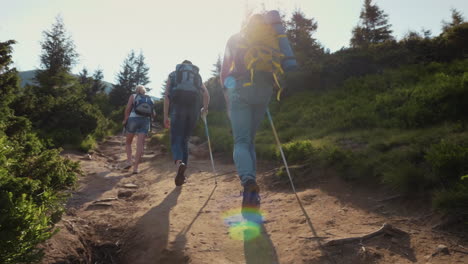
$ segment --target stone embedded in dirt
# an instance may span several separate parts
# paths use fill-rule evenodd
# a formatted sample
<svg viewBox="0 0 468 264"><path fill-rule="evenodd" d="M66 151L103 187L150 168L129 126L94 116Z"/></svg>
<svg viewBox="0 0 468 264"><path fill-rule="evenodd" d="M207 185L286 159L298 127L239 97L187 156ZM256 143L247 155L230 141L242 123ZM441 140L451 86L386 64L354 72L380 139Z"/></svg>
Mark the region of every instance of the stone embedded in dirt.
<svg viewBox="0 0 468 264"><path fill-rule="evenodd" d="M126 198L131 197L134 193L134 191L128 190L119 190L118 194L118 198Z"/></svg>
<svg viewBox="0 0 468 264"><path fill-rule="evenodd" d="M118 200L118 198L114 197L110 198L105 198L98 200L94 201L94 203L103 202L108 202Z"/></svg>
<svg viewBox="0 0 468 264"><path fill-rule="evenodd" d="M433 257L434 256L440 253L441 253L445 255L449 255L450 253L448 247L444 245L440 244L437 247L436 251L433 253Z"/></svg>
<svg viewBox="0 0 468 264"><path fill-rule="evenodd" d="M129 184L131 183L127 184L124 184L123 187L125 188L129 188L134 189L138 188L138 186L134 184Z"/></svg>

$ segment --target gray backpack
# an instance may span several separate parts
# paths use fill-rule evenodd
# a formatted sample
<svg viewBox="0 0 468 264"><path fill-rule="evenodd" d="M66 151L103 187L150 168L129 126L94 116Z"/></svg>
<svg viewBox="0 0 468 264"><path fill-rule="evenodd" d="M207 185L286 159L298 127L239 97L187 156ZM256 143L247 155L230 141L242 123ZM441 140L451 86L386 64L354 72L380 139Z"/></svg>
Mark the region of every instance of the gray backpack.
<svg viewBox="0 0 468 264"><path fill-rule="evenodd" d="M172 74L171 83L170 97L172 102L184 104L188 104L199 103L201 94L202 81L199 73L199 69L197 66L190 64L178 64L176 67L176 71Z"/></svg>
<svg viewBox="0 0 468 264"><path fill-rule="evenodd" d="M152 99L148 96L139 94L137 94L134 99L134 110L136 114L143 116L150 117L152 116L153 108L153 103Z"/></svg>

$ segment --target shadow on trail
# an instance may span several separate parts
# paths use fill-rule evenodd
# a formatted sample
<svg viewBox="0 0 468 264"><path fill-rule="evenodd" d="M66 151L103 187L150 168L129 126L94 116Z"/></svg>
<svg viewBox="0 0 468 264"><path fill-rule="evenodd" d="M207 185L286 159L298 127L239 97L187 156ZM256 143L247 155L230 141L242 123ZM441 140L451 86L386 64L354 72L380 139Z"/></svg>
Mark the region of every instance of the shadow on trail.
<svg viewBox="0 0 468 264"><path fill-rule="evenodd" d="M124 263L146 264L157 263L175 263L173 262L169 262L168 257L172 260L175 257L183 259L184 255L178 256L172 256L172 254L168 254L167 246L170 227L169 218L170 211L177 203L178 198L181 192L182 188L176 186L160 204L154 207L141 217L130 232L126 240L128 243L124 249L124 254L123 258L125 261Z"/></svg>
<svg viewBox="0 0 468 264"><path fill-rule="evenodd" d="M277 255L276 250L270 238L262 223L260 226L260 235L253 239L244 241L244 252L246 264L274 264L279 262ZM248 237L247 233L244 237Z"/></svg>
<svg viewBox="0 0 468 264"><path fill-rule="evenodd" d="M207 205L211 199L218 185L214 185L214 186L210 194L203 205L202 205L197 213L190 223L176 236L174 245L173 245L169 251L169 253L173 256L183 256L183 253L185 248L187 244L187 234L200 215L202 214L204 209ZM184 257L183 259L179 259L173 257L173 258L169 259L169 257L165 263L186 263L189 261L188 257ZM168 261L170 260L174 261L172 262ZM180 262L174 262L178 260Z"/></svg>
<svg viewBox="0 0 468 264"><path fill-rule="evenodd" d="M119 183L121 179L125 178L125 175L113 176L112 178L107 176L113 172L111 171L102 171L104 172L90 174L85 177L84 181L86 183L84 188L74 193L67 203L67 208L73 207L74 208L78 208L89 202L94 201L100 198L103 194L112 189Z"/></svg>

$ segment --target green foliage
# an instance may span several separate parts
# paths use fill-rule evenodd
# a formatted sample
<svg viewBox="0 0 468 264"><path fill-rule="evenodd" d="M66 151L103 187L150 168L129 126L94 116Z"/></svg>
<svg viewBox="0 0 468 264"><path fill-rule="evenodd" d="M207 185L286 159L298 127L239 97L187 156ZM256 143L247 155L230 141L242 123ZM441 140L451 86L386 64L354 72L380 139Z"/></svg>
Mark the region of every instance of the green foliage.
<svg viewBox="0 0 468 264"><path fill-rule="evenodd" d="M403 161L399 163L390 163L389 165L385 166L385 170L383 171L382 180L383 183L388 185L399 191L406 193L410 193L416 191L422 191L426 189L427 185L425 177L425 171L420 168L416 166L412 163L407 161Z"/></svg>
<svg viewBox="0 0 468 264"><path fill-rule="evenodd" d="M13 193L1 191L0 196L1 211L0 218L0 234L2 238L0 241L0 259L4 264L26 263L30 263L39 261L43 255L42 250L37 248L36 245L46 240L52 236L52 232L50 232L50 220L47 214L46 206L38 206L24 193L19 197L13 198Z"/></svg>
<svg viewBox="0 0 468 264"><path fill-rule="evenodd" d="M162 145L166 147L166 149L170 149L170 137L169 130L165 130L161 133L157 133L151 136L148 143L150 147L151 146Z"/></svg>
<svg viewBox="0 0 468 264"><path fill-rule="evenodd" d="M36 249L36 245L48 239L52 234L53 223L58 221L63 211L63 201L65 197L62 191L72 187L76 179L76 175L80 172L78 163L59 157L59 150L44 150L35 137L28 133L21 139L21 143L27 143L28 147L25 147L13 138L0 137L1 146L0 153L0 234L2 238L0 245L0 263L27 263L40 259L41 251Z"/></svg>
<svg viewBox="0 0 468 264"><path fill-rule="evenodd" d="M88 152L88 151L97 147L97 143L95 138L91 135L88 135L80 144L80 150L85 151L83 152Z"/></svg>
<svg viewBox="0 0 468 264"><path fill-rule="evenodd" d="M433 172L433 176L436 180L447 184L456 181L466 173L468 172L468 145L461 144L458 142L450 142L443 140L439 143L431 146L426 154L425 158L429 163Z"/></svg>
<svg viewBox="0 0 468 264"><path fill-rule="evenodd" d="M465 179L458 183L454 187L447 189L435 191L434 195L433 204L435 208L453 214L458 215L462 215L467 218L468 214L468 181Z"/></svg>
<svg viewBox="0 0 468 264"><path fill-rule="evenodd" d="M316 155L317 149L315 148L310 140L302 140L300 141L294 141L283 145L282 147L285 155L288 161L292 163L295 163L307 160ZM279 150L276 155L280 159L280 155Z"/></svg>
<svg viewBox="0 0 468 264"><path fill-rule="evenodd" d="M65 192L74 185L77 176L80 172L78 163L60 157L60 150L54 149L46 149L46 143L47 139L43 140L33 131L33 125L39 125L41 120L37 118L45 115L50 109L72 112L77 108L56 108L77 94L75 93L68 99L54 97L68 90L67 86L54 86L50 94L44 87L28 88L24 94L18 95L18 77L15 69L10 69L11 59L11 46L14 42L0 42L0 91L2 98L0 105L0 238L0 263L30 263L39 261L43 252L36 246L52 236L53 232L53 226L60 218L63 211ZM66 79L72 80L67 73L57 73L44 83L54 83L59 84ZM25 113L25 116L15 116L13 113ZM76 118L80 117L79 110L77 115L67 117ZM40 74L40 78L45 78L45 71ZM57 111L56 116L63 114ZM75 128L81 125L74 123Z"/></svg>
<svg viewBox="0 0 468 264"><path fill-rule="evenodd" d="M210 111L207 117L208 126L211 142L213 152L231 152L233 145L233 141L229 119L227 117L225 112ZM206 141L206 136L205 127L203 121L200 119L195 130L194 135L198 136Z"/></svg>

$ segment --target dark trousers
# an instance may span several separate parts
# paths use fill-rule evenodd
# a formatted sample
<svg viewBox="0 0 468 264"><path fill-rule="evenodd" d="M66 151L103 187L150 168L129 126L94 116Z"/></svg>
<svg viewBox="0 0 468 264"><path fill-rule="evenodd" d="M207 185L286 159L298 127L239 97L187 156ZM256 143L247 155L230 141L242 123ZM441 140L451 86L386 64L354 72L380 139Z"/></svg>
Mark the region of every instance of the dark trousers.
<svg viewBox="0 0 468 264"><path fill-rule="evenodd" d="M188 159L188 142L191 135L195 127L198 120L200 114L200 110L197 104L172 104L171 107L171 126L170 130L171 138L171 149L173 156L174 161L181 160L187 165Z"/></svg>

